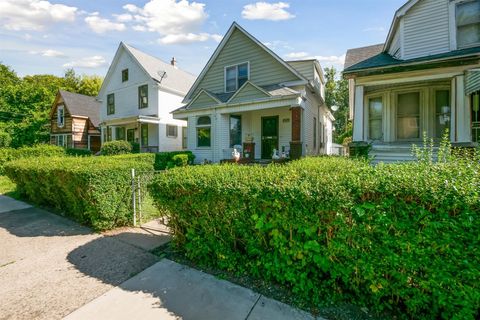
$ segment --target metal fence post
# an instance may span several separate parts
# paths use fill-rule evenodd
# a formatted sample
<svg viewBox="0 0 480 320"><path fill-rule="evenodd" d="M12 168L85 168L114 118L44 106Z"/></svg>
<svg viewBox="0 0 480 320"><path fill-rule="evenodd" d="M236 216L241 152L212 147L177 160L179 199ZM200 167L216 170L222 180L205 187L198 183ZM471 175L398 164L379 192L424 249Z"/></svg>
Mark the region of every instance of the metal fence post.
<svg viewBox="0 0 480 320"><path fill-rule="evenodd" d="M138 213L140 225L142 224L142 204L141 189L140 178L140 174L138 177Z"/></svg>
<svg viewBox="0 0 480 320"><path fill-rule="evenodd" d="M133 225L136 226L136 205L135 188L135 169L133 168L131 169L132 181L132 196L133 214Z"/></svg>

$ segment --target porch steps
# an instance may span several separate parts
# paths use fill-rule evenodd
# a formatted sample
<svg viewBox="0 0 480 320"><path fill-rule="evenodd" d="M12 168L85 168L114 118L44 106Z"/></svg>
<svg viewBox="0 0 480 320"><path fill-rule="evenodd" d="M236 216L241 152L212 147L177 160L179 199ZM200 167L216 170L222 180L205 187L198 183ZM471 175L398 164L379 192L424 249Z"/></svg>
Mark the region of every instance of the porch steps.
<svg viewBox="0 0 480 320"><path fill-rule="evenodd" d="M412 153L412 145L397 145L393 144L391 145L373 145L369 155L372 159L373 157L372 163L377 164L381 162L386 163L391 163L409 161L416 161ZM438 148L434 147L434 156L435 158L438 151Z"/></svg>

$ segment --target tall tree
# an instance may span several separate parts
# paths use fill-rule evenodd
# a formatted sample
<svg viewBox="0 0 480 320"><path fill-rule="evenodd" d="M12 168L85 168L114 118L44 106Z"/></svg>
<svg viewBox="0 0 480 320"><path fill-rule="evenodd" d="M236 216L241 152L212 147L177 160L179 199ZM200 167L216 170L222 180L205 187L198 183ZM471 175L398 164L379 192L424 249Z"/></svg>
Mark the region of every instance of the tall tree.
<svg viewBox="0 0 480 320"><path fill-rule="evenodd" d="M338 143L343 143L345 139L351 136L351 126L348 119L349 105L349 98L348 81L344 79L338 74L336 69L332 66L324 69L324 74L326 81L326 89L325 96L326 104L330 107L336 106L337 110L333 112L335 119L335 127L334 140Z"/></svg>

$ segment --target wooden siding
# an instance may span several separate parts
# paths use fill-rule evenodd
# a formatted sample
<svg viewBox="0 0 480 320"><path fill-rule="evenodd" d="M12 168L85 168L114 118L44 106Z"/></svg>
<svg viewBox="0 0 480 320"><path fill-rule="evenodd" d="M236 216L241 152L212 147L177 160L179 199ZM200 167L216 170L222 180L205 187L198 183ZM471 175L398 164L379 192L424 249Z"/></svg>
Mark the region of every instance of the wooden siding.
<svg viewBox="0 0 480 320"><path fill-rule="evenodd" d="M404 54L403 59L409 59L447 52L450 50L449 25L449 13L448 0L424 0L417 3L404 17Z"/></svg>
<svg viewBox="0 0 480 320"><path fill-rule="evenodd" d="M237 103L249 101L263 98L270 97L266 93L260 90L248 82L233 98L229 103Z"/></svg>
<svg viewBox="0 0 480 320"><path fill-rule="evenodd" d="M401 59L402 59L401 50L401 31L399 30L397 30L394 36L391 44L388 53L396 58Z"/></svg>
<svg viewBox="0 0 480 320"><path fill-rule="evenodd" d="M260 86L298 80L298 77L289 70L262 48L240 31L236 29L231 36L204 77L199 83L192 96L195 96L202 88L217 93L221 93L225 91L224 84L224 67L238 64L249 61L250 65L250 80L255 84Z"/></svg>
<svg viewBox="0 0 480 320"><path fill-rule="evenodd" d="M291 66L307 79L312 81L315 80L314 71L314 62L312 61L290 61L287 63Z"/></svg>
<svg viewBox="0 0 480 320"><path fill-rule="evenodd" d="M63 128L58 126L57 117L57 109L59 105L64 105L63 99L59 98L56 105L53 108L53 110L51 114L51 120L50 118L51 128L50 133L53 134L64 134L71 133L72 131L72 117L67 108L68 107L64 107L64 124Z"/></svg>
<svg viewBox="0 0 480 320"><path fill-rule="evenodd" d="M195 109L207 107L211 106L216 105L219 103L206 93L202 91L198 96L188 107L188 109Z"/></svg>

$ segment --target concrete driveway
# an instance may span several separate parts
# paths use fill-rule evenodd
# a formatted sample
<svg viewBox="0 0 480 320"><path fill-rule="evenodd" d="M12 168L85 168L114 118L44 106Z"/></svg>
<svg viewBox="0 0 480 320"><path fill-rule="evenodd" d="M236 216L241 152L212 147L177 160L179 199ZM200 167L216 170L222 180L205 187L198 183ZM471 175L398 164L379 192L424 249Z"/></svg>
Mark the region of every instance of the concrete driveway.
<svg viewBox="0 0 480 320"><path fill-rule="evenodd" d="M127 229L118 233L105 236L96 233L69 220L42 210L0 195L0 319L59 319L63 317L120 284L158 261L156 257L134 243L151 243L152 234L131 232Z"/></svg>

